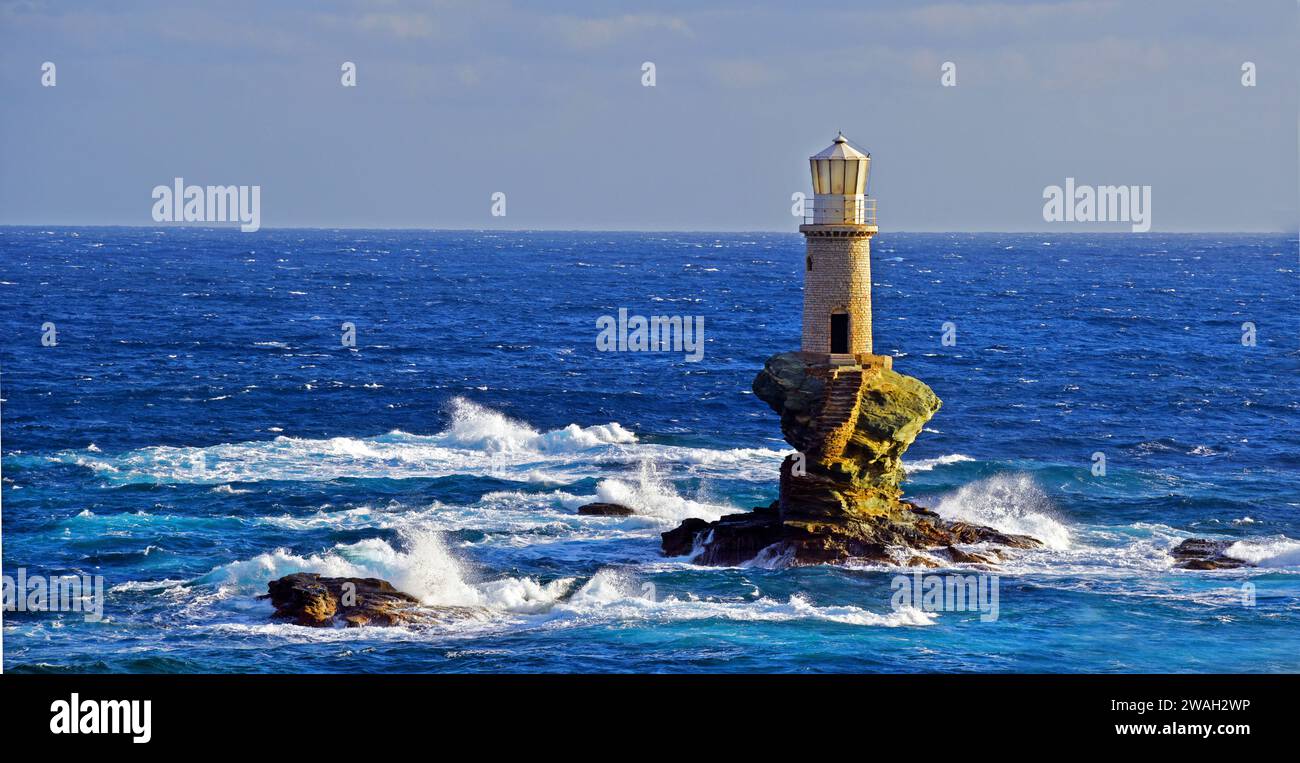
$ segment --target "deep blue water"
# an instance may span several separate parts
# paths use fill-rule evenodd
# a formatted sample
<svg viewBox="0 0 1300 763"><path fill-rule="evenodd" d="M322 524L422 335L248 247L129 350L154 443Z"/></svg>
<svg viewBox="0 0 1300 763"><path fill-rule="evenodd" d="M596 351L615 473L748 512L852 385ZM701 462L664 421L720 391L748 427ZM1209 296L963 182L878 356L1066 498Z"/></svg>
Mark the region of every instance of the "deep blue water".
<svg viewBox="0 0 1300 763"><path fill-rule="evenodd" d="M72 613L6 613L4 669L28 671L1300 671L1300 259L1293 237L1207 235L881 234L873 244L876 350L933 387L945 404L907 455L909 496L944 513L1050 539L1050 549L1021 552L999 566L999 618L985 623L975 612L897 613L890 609L894 568L705 569L658 556L659 534L687 516L713 517L773 500L783 444L776 416L748 391L766 356L797 347L803 242L797 234L534 233L77 228L0 228L3 419L3 559L5 572L103 574L109 587L103 623ZM432 604L470 605L474 614L422 629L313 630L269 622L266 581L297 570L383 576ZM595 320L622 307L635 314L704 315L706 346L700 363L673 353L597 353ZM1191 536L1236 540L1232 552L1261 566L1209 573L1172 569L1168 549ZM578 516L575 507L596 497L626 502L641 514L629 519ZM356 324L356 347L340 343L342 323ZM56 325L57 346L41 346L43 323ZM941 344L943 323L956 324L956 346ZM1241 343L1246 321L1256 324L1257 346ZM1106 455L1106 476L1092 475L1094 452Z"/></svg>

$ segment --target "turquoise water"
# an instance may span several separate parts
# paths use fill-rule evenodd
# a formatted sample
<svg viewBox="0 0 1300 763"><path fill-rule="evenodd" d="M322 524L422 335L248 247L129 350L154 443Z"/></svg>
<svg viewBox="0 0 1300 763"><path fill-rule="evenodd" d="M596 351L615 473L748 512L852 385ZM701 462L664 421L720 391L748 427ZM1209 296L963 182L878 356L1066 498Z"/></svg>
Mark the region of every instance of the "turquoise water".
<svg viewBox="0 0 1300 763"><path fill-rule="evenodd" d="M108 589L103 623L72 613L5 613L5 670L73 672L772 671L1295 671L1300 669L1300 296L1294 238L1202 235L881 234L873 246L876 350L933 387L945 404L907 455L909 496L941 513L1048 540L1047 549L1018 552L997 567L998 618L971 611L922 612L890 606L897 568L701 568L659 555L659 534L689 516L711 518L772 501L785 446L774 414L748 391L765 357L798 346L802 238L783 234L531 233L83 228L0 228L3 418L3 557L5 573L103 575ZM468 605L473 613L427 629L310 630L269 621L266 581L297 570L385 577L431 604ZM705 316L705 354L596 352L596 319L618 313ZM1185 537L1222 538L1258 568L1209 572L1175 570L1167 551ZM600 498L634 506L632 518L579 517L577 506ZM356 324L356 347L339 342L342 323ZM56 326L58 346L41 346L43 323ZM1242 345L1243 322L1255 323L1257 345ZM956 324L956 346L941 343L944 322ZM1106 475L1092 474L1095 452L1106 455Z"/></svg>

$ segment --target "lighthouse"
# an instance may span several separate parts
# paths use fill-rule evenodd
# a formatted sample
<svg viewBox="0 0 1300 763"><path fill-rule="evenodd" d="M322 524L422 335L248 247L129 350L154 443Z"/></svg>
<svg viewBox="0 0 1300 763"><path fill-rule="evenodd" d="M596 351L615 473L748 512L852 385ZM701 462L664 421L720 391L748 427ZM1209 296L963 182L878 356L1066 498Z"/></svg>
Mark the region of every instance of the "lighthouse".
<svg viewBox="0 0 1300 763"><path fill-rule="evenodd" d="M799 230L806 238L801 351L819 361L837 365L858 365L872 362L872 327L870 256L870 239L877 233L875 199L867 196L867 182L871 156L854 148L841 133L828 148L810 157L814 199Z"/></svg>

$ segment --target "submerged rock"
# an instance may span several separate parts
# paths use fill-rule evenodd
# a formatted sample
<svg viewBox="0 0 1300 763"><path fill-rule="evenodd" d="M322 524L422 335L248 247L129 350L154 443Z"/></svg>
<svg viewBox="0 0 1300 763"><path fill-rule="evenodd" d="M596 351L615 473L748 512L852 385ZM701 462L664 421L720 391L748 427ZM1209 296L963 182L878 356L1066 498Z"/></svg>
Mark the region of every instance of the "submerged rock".
<svg viewBox="0 0 1300 763"><path fill-rule="evenodd" d="M1175 566L1187 569L1202 570L1227 569L1255 566L1246 561L1227 556L1225 552L1235 541L1192 538L1183 541L1169 552L1177 561Z"/></svg>
<svg viewBox="0 0 1300 763"><path fill-rule="evenodd" d="M578 515L603 516L630 516L635 513L631 508L620 504L603 502L594 502L578 507Z"/></svg>
<svg viewBox="0 0 1300 763"><path fill-rule="evenodd" d="M695 564L732 565L752 560L763 550L801 565L859 560L894 563L897 549L942 549L942 556L962 563L992 563L988 554L961 551L953 545L980 543L1031 549L1042 544L1029 536L1004 534L987 527L943 520L935 513L901 500L904 472L901 457L942 403L928 386L917 379L893 372L890 357L860 356L858 365L840 366L816 362L799 353L785 353L771 357L753 382L753 392L780 415L783 435L799 452L786 458L780 469L780 499L770 506L707 523L695 518L662 535L664 553L670 556L692 555ZM931 561L905 555L913 565Z"/></svg>
<svg viewBox="0 0 1300 763"><path fill-rule="evenodd" d="M269 582L267 596L275 607L274 618L291 620L298 625L324 627L342 624L351 627L366 625L396 625L425 621L426 617L419 607L419 600L394 588L389 582L374 578L330 578L311 573L295 573Z"/></svg>

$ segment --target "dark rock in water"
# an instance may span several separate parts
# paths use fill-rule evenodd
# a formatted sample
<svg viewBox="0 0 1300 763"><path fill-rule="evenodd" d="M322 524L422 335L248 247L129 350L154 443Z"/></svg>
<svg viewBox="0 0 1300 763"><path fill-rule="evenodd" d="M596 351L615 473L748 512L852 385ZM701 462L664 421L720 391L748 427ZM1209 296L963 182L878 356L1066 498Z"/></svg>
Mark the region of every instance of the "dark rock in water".
<svg viewBox="0 0 1300 763"><path fill-rule="evenodd" d="M780 520L772 509L757 508L753 512L723 516L718 522L709 523L696 519L705 534L693 533L687 553L694 547L697 540L703 543L703 552L692 561L701 564L724 566L733 566L751 560L764 549L781 539Z"/></svg>
<svg viewBox="0 0 1300 763"><path fill-rule="evenodd" d="M772 556L787 555L796 564L836 563L853 560L892 564L897 562L893 549L938 549L953 562L989 564L999 561L984 553L964 552L953 547L953 543L1001 543L1018 548L1035 548L1041 544L1029 536L1008 535L989 529L964 525L959 531L930 512L900 501L903 510L897 515L818 520L782 519L778 503L746 513L728 515L713 523L692 519L662 535L665 556L683 556L699 549L692 562L703 565L734 566L751 560L770 546ZM912 555L906 562L909 566L939 566L936 561Z"/></svg>
<svg viewBox="0 0 1300 763"><path fill-rule="evenodd" d="M960 522L946 523L947 529L953 539L957 542L969 544L978 543L988 543L1000 546L1019 548L1035 548L1042 546L1040 542L1029 536L1008 534L1002 533L991 528Z"/></svg>
<svg viewBox="0 0 1300 763"><path fill-rule="evenodd" d="M1178 561L1175 566L1187 569L1202 570L1227 569L1255 566L1248 562L1224 555L1225 550L1235 542L1231 540L1217 540L1193 538L1185 540L1169 552Z"/></svg>
<svg viewBox="0 0 1300 763"><path fill-rule="evenodd" d="M996 561L992 556L973 552L967 552L949 545L945 550L947 555L950 560L957 563L976 564L990 564Z"/></svg>
<svg viewBox="0 0 1300 763"><path fill-rule="evenodd" d="M787 457L780 469L780 501L748 514L728 515L710 524L694 518L662 536L665 555L686 555L699 548L693 562L708 565L732 565L751 560L765 549L799 564L834 563L850 559L894 563L897 549L943 548L948 558L966 563L992 563L992 558L950 548L955 544L987 543L1018 548L1040 547L1039 540L966 523L945 521L935 513L901 500L902 455L942 404L924 382L893 372L891 358L859 355L857 366L823 364L799 353L784 353L770 358L753 383L753 392L781 415L782 433L800 453ZM929 561L912 555L917 565Z"/></svg>
<svg viewBox="0 0 1300 763"><path fill-rule="evenodd" d="M418 599L396 589L387 581L371 578L325 578L313 573L295 573L270 582L267 595L276 609L272 617L291 620L296 624L315 627L331 626L340 623L353 627L364 625L396 625L422 621Z"/></svg>
<svg viewBox="0 0 1300 763"><path fill-rule="evenodd" d="M708 528L709 523L702 519L696 518L687 518L677 528L661 534L664 553L668 556L680 556L689 554L695 546L696 538L700 533Z"/></svg>
<svg viewBox="0 0 1300 763"><path fill-rule="evenodd" d="M578 514L582 515L601 516L629 516L635 513L631 508L619 504L602 502L594 502L582 506L578 508Z"/></svg>

